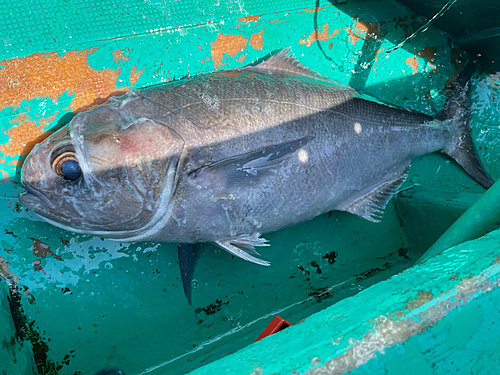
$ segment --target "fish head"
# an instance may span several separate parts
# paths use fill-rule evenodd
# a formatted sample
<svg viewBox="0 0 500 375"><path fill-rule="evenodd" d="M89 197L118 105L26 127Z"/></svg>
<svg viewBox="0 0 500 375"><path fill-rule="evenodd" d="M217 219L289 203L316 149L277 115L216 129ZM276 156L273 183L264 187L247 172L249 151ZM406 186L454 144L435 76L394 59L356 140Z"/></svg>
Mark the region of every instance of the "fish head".
<svg viewBox="0 0 500 375"><path fill-rule="evenodd" d="M161 219L166 210L175 186L177 166L185 142L172 128L144 117L137 118L124 115L124 111L111 105L104 105L87 112L78 114L64 127L33 148L23 165L21 179L26 190L19 198L22 204L31 209L49 223L70 231L124 240L128 237L139 236Z"/></svg>

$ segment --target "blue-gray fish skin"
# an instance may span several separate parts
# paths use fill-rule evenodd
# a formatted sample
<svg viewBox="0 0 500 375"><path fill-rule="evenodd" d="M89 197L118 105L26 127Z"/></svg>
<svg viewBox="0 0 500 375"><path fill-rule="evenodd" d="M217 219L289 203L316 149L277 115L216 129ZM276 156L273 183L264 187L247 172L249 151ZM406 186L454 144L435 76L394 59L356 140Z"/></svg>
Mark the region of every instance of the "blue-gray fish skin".
<svg viewBox="0 0 500 375"><path fill-rule="evenodd" d="M261 264L268 263L253 256L255 246L266 246L260 235L313 218L330 210L344 210L373 221L378 221L387 202L403 181L414 157L441 150L451 156L479 183L487 188L493 181L481 165L469 134L466 82L459 82L453 92L454 97L437 118L403 109L398 109L360 98L352 89L334 83L303 66L294 58L283 51L258 65L200 76L184 81L132 91L108 104L75 116L69 124L33 150L23 166L22 181L28 192L20 196L21 201L50 223L74 232L92 234L123 241L150 241L188 243L211 242L240 257ZM60 169L69 159L81 167L81 173L77 179L68 179Z"/></svg>

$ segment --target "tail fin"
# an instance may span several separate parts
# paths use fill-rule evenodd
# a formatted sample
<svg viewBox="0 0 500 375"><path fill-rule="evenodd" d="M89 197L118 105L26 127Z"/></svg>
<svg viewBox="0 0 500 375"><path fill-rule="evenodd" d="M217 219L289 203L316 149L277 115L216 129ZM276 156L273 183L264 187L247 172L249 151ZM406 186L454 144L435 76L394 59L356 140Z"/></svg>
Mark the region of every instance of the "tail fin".
<svg viewBox="0 0 500 375"><path fill-rule="evenodd" d="M474 66L471 61L462 71L452 88L448 99L443 110L437 115L436 120L449 121L455 132L452 144L445 148L443 151L452 158L478 183L487 189L493 184L493 180L482 164L472 139L470 123L471 113L470 109L471 107L469 91L470 85L469 81L474 71Z"/></svg>

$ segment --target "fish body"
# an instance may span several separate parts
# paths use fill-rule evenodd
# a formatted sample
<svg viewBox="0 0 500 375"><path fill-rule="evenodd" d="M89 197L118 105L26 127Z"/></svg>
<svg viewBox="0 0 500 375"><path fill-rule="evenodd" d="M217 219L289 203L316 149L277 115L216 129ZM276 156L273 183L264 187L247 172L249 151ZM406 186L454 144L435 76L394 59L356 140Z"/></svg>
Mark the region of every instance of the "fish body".
<svg viewBox="0 0 500 375"><path fill-rule="evenodd" d="M378 221L392 193L403 183L413 157L441 150L451 156L481 185L489 187L493 181L480 163L469 133L466 82L459 82L443 112L436 118L420 113L391 107L362 98L353 90L322 77L302 65L285 50L258 65L200 76L170 84L131 91L107 104L75 116L69 124L34 148L23 166L22 181L28 191L19 199L48 222L71 231L102 236L122 241L152 241L188 244L211 242L240 257L261 264L268 263L256 257L254 247L267 245L260 234L296 224L332 210L347 211L372 221ZM81 170L77 178L68 178L61 170L69 160Z"/></svg>

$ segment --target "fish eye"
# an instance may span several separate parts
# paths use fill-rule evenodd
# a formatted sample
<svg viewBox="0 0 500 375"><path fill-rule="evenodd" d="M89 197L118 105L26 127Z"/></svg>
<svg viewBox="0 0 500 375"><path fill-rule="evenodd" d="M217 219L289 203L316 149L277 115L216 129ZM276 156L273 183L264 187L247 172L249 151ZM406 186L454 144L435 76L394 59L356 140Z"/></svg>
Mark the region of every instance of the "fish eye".
<svg viewBox="0 0 500 375"><path fill-rule="evenodd" d="M79 178L81 174L81 170L75 152L68 151L63 153L56 157L52 163L52 168L55 173L66 179L75 180Z"/></svg>

